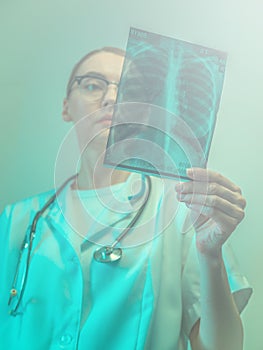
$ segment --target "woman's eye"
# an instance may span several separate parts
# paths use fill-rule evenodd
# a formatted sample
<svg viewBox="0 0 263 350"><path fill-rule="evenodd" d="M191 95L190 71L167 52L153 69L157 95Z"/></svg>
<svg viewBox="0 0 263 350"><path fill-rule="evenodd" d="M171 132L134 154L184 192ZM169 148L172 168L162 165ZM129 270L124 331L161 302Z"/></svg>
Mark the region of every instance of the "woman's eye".
<svg viewBox="0 0 263 350"><path fill-rule="evenodd" d="M84 89L92 92L93 91L101 90L101 86L97 84L92 83L88 83L84 85Z"/></svg>
<svg viewBox="0 0 263 350"><path fill-rule="evenodd" d="M96 92L103 91L103 86L102 82L96 79L92 79L88 78L90 79L84 79L81 81L81 85L82 89L88 92Z"/></svg>

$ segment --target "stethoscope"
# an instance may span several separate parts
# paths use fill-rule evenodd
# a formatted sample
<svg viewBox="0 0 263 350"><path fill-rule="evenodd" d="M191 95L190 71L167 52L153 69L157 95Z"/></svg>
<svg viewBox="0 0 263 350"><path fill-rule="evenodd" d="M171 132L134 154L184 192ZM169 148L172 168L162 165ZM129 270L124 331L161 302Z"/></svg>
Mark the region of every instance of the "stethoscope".
<svg viewBox="0 0 263 350"><path fill-rule="evenodd" d="M134 226L138 220L146 205L148 201L150 193L151 193L151 181L149 176L144 176L146 177L148 189L146 197L143 203L132 220L131 221L122 232L110 246L104 246L96 250L93 255L94 259L98 262L105 263L113 262L118 260L121 259L122 255L122 250L121 248L117 248L116 246L127 234ZM143 188L145 187L143 186L140 192L145 192ZM144 180L142 183L144 184ZM141 194L139 192L139 194L137 196ZM134 197L131 198L135 198L135 195Z"/></svg>
<svg viewBox="0 0 263 350"><path fill-rule="evenodd" d="M23 242L20 249L19 259L18 259L8 302L8 306L10 306L12 302L16 297L16 304L10 311L10 315L15 316L19 315L18 309L21 303L24 293L28 277L33 242L36 235L37 224L40 218L53 203L58 196L67 185L71 181L77 177L77 173L66 180L35 215ZM120 260L122 256L122 250L120 247L116 247L134 226L140 217L148 201L151 191L151 181L149 176L142 175L142 188L139 194L130 197L130 201L138 196L141 196L141 192L145 192L145 185L144 178L146 178L148 190L144 201L134 217L126 227L111 245L104 246L95 250L93 256L96 261L100 263L111 263ZM23 261L25 267L21 277L21 282L20 294L17 287L19 278L20 267ZM27 251L25 263L23 258L25 249Z"/></svg>

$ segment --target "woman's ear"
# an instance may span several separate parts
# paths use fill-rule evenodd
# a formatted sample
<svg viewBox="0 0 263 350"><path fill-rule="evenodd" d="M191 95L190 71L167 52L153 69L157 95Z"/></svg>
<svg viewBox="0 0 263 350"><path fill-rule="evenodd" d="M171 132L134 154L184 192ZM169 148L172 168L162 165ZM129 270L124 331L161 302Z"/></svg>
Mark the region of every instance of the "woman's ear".
<svg viewBox="0 0 263 350"><path fill-rule="evenodd" d="M62 117L65 122L71 122L72 120L72 119L69 112L69 106L68 99L66 98L64 98L63 102Z"/></svg>

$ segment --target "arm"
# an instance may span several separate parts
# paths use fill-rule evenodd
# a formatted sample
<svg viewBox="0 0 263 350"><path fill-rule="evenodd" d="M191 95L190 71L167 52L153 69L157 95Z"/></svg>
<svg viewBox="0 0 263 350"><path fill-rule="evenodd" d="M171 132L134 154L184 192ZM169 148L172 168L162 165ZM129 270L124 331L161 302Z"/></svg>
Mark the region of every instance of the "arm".
<svg viewBox="0 0 263 350"><path fill-rule="evenodd" d="M228 238L235 229L244 216L245 201L241 194L240 189L230 181L222 176L214 172L196 168L190 175L194 181L177 185L176 188L178 195L180 201L185 202L187 206L191 209L191 217L196 233L196 244L200 267L200 275L201 315L200 319L194 326L190 335L190 339L193 350L242 350L243 338L243 330L238 311L230 291L222 255L222 245Z"/></svg>
<svg viewBox="0 0 263 350"><path fill-rule="evenodd" d="M228 282L224 265L221 253L217 258L212 260L204 256L199 256L201 274L200 278L201 310L201 320L195 324L190 335L190 339L193 350L215 350L219 349L230 350L241 350L243 341L243 329L239 314L229 288Z"/></svg>

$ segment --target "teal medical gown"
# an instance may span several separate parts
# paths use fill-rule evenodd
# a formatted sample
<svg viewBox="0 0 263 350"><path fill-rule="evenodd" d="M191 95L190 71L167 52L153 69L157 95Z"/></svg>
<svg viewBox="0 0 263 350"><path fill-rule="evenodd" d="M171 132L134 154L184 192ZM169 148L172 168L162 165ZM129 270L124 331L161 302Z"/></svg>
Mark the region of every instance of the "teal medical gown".
<svg viewBox="0 0 263 350"><path fill-rule="evenodd" d="M0 228L0 348L12 350L51 350L55 349L102 350L136 350L146 349L155 350L187 350L188 337L192 327L200 316L199 270L193 230L185 228L186 207L175 200L174 182L152 178L152 190L147 204L135 229L124 238L120 244L123 248L123 256L120 261L108 264L98 263L93 259L92 254L99 244L104 244L103 235L95 240L86 240L75 232L75 227L68 222L65 208L72 192L70 185L65 189L50 208L39 220L31 256L28 279L18 315L14 317L9 314L8 300L22 241L35 214L45 203L54 191L35 196L7 207L1 215ZM229 246L225 246L224 255L230 286L235 298L239 311L243 310L251 294L251 290L245 277L239 272ZM125 195L129 193L132 181L138 182L139 174L132 174L122 189ZM83 241L84 251L77 249ZM107 243L114 238L114 233Z"/></svg>

